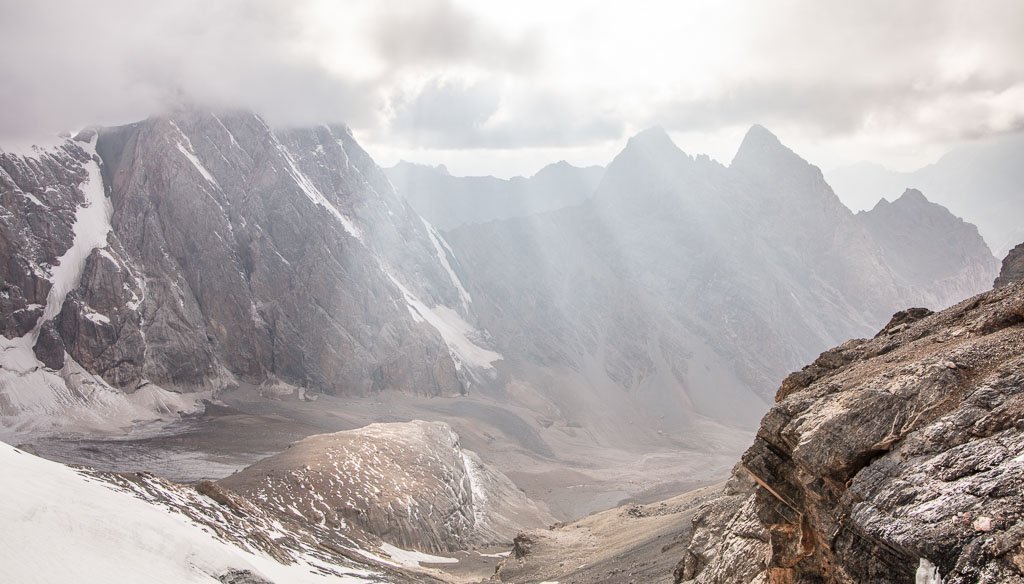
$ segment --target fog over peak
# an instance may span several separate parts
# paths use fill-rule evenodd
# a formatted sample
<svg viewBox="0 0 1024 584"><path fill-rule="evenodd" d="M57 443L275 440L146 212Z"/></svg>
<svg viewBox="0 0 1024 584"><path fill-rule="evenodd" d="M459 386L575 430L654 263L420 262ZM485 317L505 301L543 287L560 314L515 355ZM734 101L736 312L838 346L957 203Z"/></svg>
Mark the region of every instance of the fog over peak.
<svg viewBox="0 0 1024 584"><path fill-rule="evenodd" d="M203 3L193 0L157 5L119 0L35 3L1 0L0 47L5 57L0 64L0 142L11 145L86 125L130 122L186 101L217 107L249 107L280 127L345 121L385 165L405 159L450 166L457 174L527 175L550 160L565 159L577 165L606 164L632 133L655 124L664 128L683 150L727 160L751 123L765 123L814 163L827 168L866 159L904 170L921 166L961 143L1024 128L1024 37L1017 29L1024 18L1024 4L1003 0L968 5L948 0L892 3L794 0L770 7L754 1L671 3L644 0L603 4L599 12L582 2L545 3L529 0L511 7L458 0L421 0L385 4L362 0L340 3L318 0Z"/></svg>

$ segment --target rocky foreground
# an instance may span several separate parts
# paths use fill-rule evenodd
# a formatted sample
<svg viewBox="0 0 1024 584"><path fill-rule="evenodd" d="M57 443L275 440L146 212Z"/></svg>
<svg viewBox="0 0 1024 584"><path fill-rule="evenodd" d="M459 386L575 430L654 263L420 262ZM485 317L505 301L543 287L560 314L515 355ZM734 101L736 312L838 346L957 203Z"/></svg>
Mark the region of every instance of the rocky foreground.
<svg viewBox="0 0 1024 584"><path fill-rule="evenodd" d="M946 583L1024 583L1024 284L1006 280L1003 286L938 313L916 308L899 314L873 340L855 339L822 354L814 363L786 378L750 449L745 453L722 497L704 505L693 518L694 531L674 574L676 583L903 583L940 581Z"/></svg>

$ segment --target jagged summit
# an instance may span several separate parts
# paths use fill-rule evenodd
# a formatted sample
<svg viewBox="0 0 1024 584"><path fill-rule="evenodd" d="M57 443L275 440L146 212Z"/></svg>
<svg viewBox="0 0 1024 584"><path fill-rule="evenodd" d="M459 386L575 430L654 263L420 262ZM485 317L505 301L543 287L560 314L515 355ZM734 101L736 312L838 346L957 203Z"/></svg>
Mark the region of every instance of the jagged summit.
<svg viewBox="0 0 1024 584"><path fill-rule="evenodd" d="M577 174L583 172L600 172L602 167L596 165L590 166L577 166L565 160L560 161L546 165L533 174L531 178L557 177L563 175L568 175Z"/></svg>
<svg viewBox="0 0 1024 584"><path fill-rule="evenodd" d="M678 148L664 128L660 126L653 126L639 132L628 140L626 148L634 147L653 148L665 148L678 150Z"/></svg>
<svg viewBox="0 0 1024 584"><path fill-rule="evenodd" d="M810 164L781 142L777 136L761 125L755 124L748 131L744 137L729 168L740 170L752 170L768 168L776 169L796 164L810 167Z"/></svg>
<svg viewBox="0 0 1024 584"><path fill-rule="evenodd" d="M898 204L929 204L931 203L921 191L914 188L907 188L904 193L894 202Z"/></svg>
<svg viewBox="0 0 1024 584"><path fill-rule="evenodd" d="M880 211L894 205L904 208L917 207L919 208L924 205L936 205L926 197L920 190L913 188L907 188L901 196L891 201L884 197L880 198L870 212ZM862 211L859 213L866 213L870 211Z"/></svg>
<svg viewBox="0 0 1024 584"><path fill-rule="evenodd" d="M682 166L693 159L675 144L665 129L659 126L655 126L646 129L629 138L625 146L607 167L607 177L617 176L625 180L635 180L638 174L657 173L673 173L679 171Z"/></svg>

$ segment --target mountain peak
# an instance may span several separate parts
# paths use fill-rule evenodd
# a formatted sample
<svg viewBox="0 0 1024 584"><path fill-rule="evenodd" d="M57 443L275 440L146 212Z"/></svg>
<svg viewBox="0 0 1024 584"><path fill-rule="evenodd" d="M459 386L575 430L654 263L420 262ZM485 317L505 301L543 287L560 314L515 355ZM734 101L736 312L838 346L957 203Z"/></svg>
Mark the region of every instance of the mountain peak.
<svg viewBox="0 0 1024 584"><path fill-rule="evenodd" d="M761 125L755 124L747 132L730 166L740 168L755 166L759 166L765 163L775 163L787 160L805 162L789 148L782 144L778 137Z"/></svg>
<svg viewBox="0 0 1024 584"><path fill-rule="evenodd" d="M895 201L896 203L911 204L929 204L930 202L921 191L913 188L907 188L901 196Z"/></svg>
<svg viewBox="0 0 1024 584"><path fill-rule="evenodd" d="M661 151L679 151L679 149L673 141L665 129L659 126L653 126L638 133L628 140L626 148L642 148L646 150Z"/></svg>
<svg viewBox="0 0 1024 584"><path fill-rule="evenodd" d="M753 124L748 130L744 138L743 143L752 142L762 143L767 145L782 146L781 142L775 134L760 124Z"/></svg>

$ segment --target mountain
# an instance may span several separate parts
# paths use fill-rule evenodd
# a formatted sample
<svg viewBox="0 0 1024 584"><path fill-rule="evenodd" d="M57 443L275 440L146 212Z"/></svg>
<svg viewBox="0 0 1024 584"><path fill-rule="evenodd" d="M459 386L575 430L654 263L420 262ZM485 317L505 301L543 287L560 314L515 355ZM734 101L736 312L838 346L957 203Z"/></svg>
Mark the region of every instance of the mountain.
<svg viewBox="0 0 1024 584"><path fill-rule="evenodd" d="M4 365L0 382L0 415L39 422L38 413L66 419L68 410L82 404L108 406L134 420L141 409L181 409L182 393L215 391L236 383L291 385L331 394L358 395L389 389L433 395L461 393L500 356L478 345L484 335L470 324L469 298L455 273L443 238L394 193L384 175L343 126L273 131L254 114L185 110L122 127L89 130L53 149L32 156L0 155L3 215L0 219L0 246L10 260L3 265Z"/></svg>
<svg viewBox="0 0 1024 584"><path fill-rule="evenodd" d="M611 163L593 198L580 205L542 214L453 229L445 234L457 257L481 326L489 331L504 359L501 370L516 380L517 393L508 397L543 403L553 416L587 428L600 428L620 441L635 440L638 433L659 431L696 444L734 447L743 437L729 434L716 425L753 426L767 407L767 392L785 373L832 344L876 330L897 309L910 305L945 306L988 287L997 264L974 229L934 204L917 200L905 213L854 215L829 188L820 171L789 150L764 128L755 125L747 135L728 168L704 156L692 157L679 150L664 131L656 128L637 134ZM965 248L939 262L931 261L938 251L959 244ZM951 233L930 233L931 220ZM904 266L915 266L913 273L902 274ZM906 235L884 233L887 228Z"/></svg>
<svg viewBox="0 0 1024 584"><path fill-rule="evenodd" d="M1012 249L1003 260L1000 273L994 284L995 287L1000 287L1024 279L1024 243L1021 243Z"/></svg>
<svg viewBox="0 0 1024 584"><path fill-rule="evenodd" d="M916 195L895 206L900 212L855 215L840 202L819 172L760 126L751 127L730 166L684 153L657 127L634 136L606 170L594 195L574 206L440 231L414 211L343 125L277 130L252 113L185 109L124 126L87 130L55 147L0 157L0 245L9 259L1 267L0 435L53 458L119 472L150 469L181 480L221 479L314 434L332 434L379 422L444 421L466 447L563 520L669 488L694 488L723 477L771 401L766 388L831 344L877 330L895 309L918 305L939 308L990 286L997 266L973 228ZM442 489L453 517L468 517L469 508L450 480L467 472L451 446L444 481L417 481L399 495L423 502ZM484 536L468 524L423 540L424 549L472 545ZM383 511L361 528L369 533L402 518ZM285 454L265 464L303 474ZM498 508L510 525L532 516ZM439 442L424 439L406 449L440 449ZM495 489L514 494L510 484L495 479ZM330 479L338 490L362 491Z"/></svg>
<svg viewBox="0 0 1024 584"><path fill-rule="evenodd" d="M899 276L915 287L939 290L948 283L951 288L941 293L946 299L966 291L961 287L964 281L981 282L992 272L995 265L991 254L976 227L955 216L944 207L929 202L919 190L909 189L893 202L881 199L872 210L858 213L856 217L863 224L880 247L885 260ZM959 266L962 272L951 266Z"/></svg>
<svg viewBox="0 0 1024 584"><path fill-rule="evenodd" d="M516 177L506 180L488 176L480 177L458 177L450 175L444 166L433 167L403 162L385 170L399 195L409 202L416 211L438 228L446 231L462 225L530 215L580 204L592 195L602 176L603 168L595 166L578 168L563 161L546 166L531 177Z"/></svg>
<svg viewBox="0 0 1024 584"><path fill-rule="evenodd" d="M838 194L856 207L868 207L882 197L892 197L908 188L915 188L927 193L930 199L947 207L954 213L977 225L998 258L1004 256L1011 246L1024 239L1024 230L1016 219L1024 212L1024 161L1024 134L1016 133L983 140L954 149L934 163L912 172L896 172L877 165L863 163L832 170L827 178Z"/></svg>
<svg viewBox="0 0 1024 584"><path fill-rule="evenodd" d="M872 339L854 339L822 354L812 364L786 378L723 496L698 509L687 548L676 570L676 582L699 583L777 582L900 583L921 582L1024 582L1021 484L1024 479L1024 436L1020 423L1024 402L1021 354L1024 348L1024 284L1011 283L937 313L915 308L898 314Z"/></svg>

